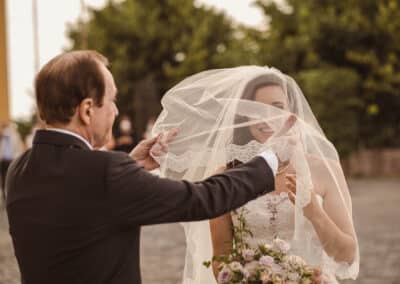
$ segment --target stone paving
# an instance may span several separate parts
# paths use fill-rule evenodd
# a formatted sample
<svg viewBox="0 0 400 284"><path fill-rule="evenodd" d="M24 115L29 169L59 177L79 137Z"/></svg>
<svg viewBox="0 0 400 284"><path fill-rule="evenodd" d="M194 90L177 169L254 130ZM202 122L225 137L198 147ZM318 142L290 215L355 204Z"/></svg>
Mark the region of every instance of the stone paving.
<svg viewBox="0 0 400 284"><path fill-rule="evenodd" d="M356 281L344 281L340 283L349 284L400 284L400 180L369 180L353 180L349 182L353 199L353 213L360 243L361 259L360 275ZM183 266L185 243L182 228L177 223L168 225L151 226L142 228L142 253L141 257L143 284L154 284L158 283L169 284L180 283ZM0 214L0 284L15 284L20 283L18 269L14 258L10 239L7 233L6 217L3 209Z"/></svg>

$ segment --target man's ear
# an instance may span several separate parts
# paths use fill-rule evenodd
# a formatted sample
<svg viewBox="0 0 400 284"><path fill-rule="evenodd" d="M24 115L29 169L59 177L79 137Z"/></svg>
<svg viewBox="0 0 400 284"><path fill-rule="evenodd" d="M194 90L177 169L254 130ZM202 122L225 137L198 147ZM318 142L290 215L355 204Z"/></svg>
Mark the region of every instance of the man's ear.
<svg viewBox="0 0 400 284"><path fill-rule="evenodd" d="M80 104L78 107L78 111L80 120L81 120L84 125L89 125L92 119L93 113L94 102L92 98L85 98Z"/></svg>

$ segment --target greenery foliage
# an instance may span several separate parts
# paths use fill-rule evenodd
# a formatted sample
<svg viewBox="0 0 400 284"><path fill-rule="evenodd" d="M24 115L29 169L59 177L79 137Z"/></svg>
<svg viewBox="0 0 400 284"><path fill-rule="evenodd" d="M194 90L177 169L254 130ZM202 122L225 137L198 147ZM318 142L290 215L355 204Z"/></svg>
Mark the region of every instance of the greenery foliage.
<svg viewBox="0 0 400 284"><path fill-rule="evenodd" d="M217 68L241 64L240 53L233 54L230 50L235 49L240 43L235 38L233 24L224 14L202 6L198 6L191 0L170 0L166 1L150 0L145 1L135 0L129 0L121 2L110 1L103 10L93 10L91 19L88 23L80 22L70 28L70 36L73 41L73 48L78 49L84 47L97 50L107 56L111 63L110 67L119 89L119 97L118 106L121 112L131 115L135 122L135 126L142 131L148 117L156 115L160 109L159 102L161 95L183 78L206 69Z"/></svg>
<svg viewBox="0 0 400 284"><path fill-rule="evenodd" d="M256 1L258 5L270 20L268 31L258 34L258 41L260 46L259 63L274 66L300 79L300 84L328 137L336 143L341 153L346 153L359 147L400 147L400 90L400 43L399 39L400 21L400 0L379 1L365 0L336 1L332 0L287 0L286 5L280 6L271 1Z"/></svg>
<svg viewBox="0 0 400 284"><path fill-rule="evenodd" d="M255 1L256 6L264 12L266 25L259 30L239 25L221 12L204 6L193 0L142 1L138 0L109 1L105 8L91 11L91 19L87 22L79 21L70 27L69 33L74 49L88 48L97 50L109 57L120 95L118 105L122 113L131 115L139 132L143 131L147 118L158 114L160 108L159 101L164 93L177 82L194 73L208 69L250 64L273 66L294 77L298 82L328 137L335 143L341 154L347 154L360 147L400 147L400 43L400 0L351 0L347 1L319 0Z"/></svg>

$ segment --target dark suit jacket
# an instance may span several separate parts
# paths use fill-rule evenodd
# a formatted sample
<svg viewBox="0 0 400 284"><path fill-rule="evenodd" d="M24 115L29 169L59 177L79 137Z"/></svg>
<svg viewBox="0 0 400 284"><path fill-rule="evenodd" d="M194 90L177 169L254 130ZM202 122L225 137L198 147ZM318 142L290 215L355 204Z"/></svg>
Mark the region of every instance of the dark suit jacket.
<svg viewBox="0 0 400 284"><path fill-rule="evenodd" d="M139 263L140 226L161 223L192 221L213 218L240 206L261 194L274 190L274 178L271 170L263 158L258 157L246 164L201 182L193 183L160 178L149 173L139 166L127 154L114 152L91 151L83 141L70 135L52 131L41 130L35 135L33 148L26 152L11 165L7 179L7 209L11 235L24 284L68 284L81 283L90 284L115 283L132 284L141 282Z"/></svg>

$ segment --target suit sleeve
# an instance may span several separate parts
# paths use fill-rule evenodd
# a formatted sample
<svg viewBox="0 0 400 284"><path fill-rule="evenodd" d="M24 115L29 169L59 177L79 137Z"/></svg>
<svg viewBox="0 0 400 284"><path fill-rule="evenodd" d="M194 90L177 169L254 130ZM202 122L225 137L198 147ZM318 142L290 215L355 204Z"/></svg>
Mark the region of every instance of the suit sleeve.
<svg viewBox="0 0 400 284"><path fill-rule="evenodd" d="M214 218L239 207L260 195L274 190L274 177L272 171L263 158L257 157L251 161L221 174L210 177L204 181L192 183L187 181L179 181L158 177L148 172L141 167L128 156L124 154L114 154L108 163L106 184L111 208L112 220L119 225L127 226L134 225L145 225L175 222L195 221Z"/></svg>

